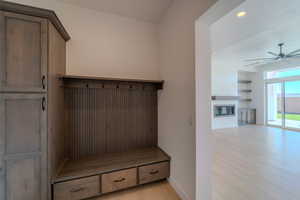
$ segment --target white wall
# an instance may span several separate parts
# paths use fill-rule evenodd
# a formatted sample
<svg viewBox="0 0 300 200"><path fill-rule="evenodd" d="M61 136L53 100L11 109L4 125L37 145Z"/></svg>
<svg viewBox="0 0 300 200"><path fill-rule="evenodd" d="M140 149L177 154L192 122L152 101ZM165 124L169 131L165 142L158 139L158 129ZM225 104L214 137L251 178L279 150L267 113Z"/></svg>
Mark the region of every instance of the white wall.
<svg viewBox="0 0 300 200"><path fill-rule="evenodd" d="M212 56L212 95L215 96L237 96L238 94L238 68L234 65L226 65L225 66L223 62L217 62L217 60L216 56Z"/></svg>
<svg viewBox="0 0 300 200"><path fill-rule="evenodd" d="M212 59L211 70L211 74L212 96L238 96L238 68L234 64L230 65L228 63L230 62L221 62L217 59L218 54L213 54L211 58ZM213 111L211 115L212 121L212 129L234 128L238 126L238 117L237 113L238 105L238 101L222 101L216 100L218 101L212 101L212 112L215 105L235 105L236 112L235 116L221 117L215 117Z"/></svg>
<svg viewBox="0 0 300 200"><path fill-rule="evenodd" d="M175 0L174 4L171 6L160 24L160 38L161 78L166 81L164 89L159 97L159 144L166 152L170 154L172 158L171 167L171 181L176 188L181 192L183 199L195 200L196 168L195 121L195 43L195 21L208 7L214 3L214 0ZM209 84L207 90L211 90ZM206 183L209 184L209 179Z"/></svg>
<svg viewBox="0 0 300 200"><path fill-rule="evenodd" d="M115 15L95 11L51 0L9 0L15 2L54 10L68 31L72 38L67 45L67 74L100 76L107 77L135 78L144 79L159 79L159 50L157 25Z"/></svg>

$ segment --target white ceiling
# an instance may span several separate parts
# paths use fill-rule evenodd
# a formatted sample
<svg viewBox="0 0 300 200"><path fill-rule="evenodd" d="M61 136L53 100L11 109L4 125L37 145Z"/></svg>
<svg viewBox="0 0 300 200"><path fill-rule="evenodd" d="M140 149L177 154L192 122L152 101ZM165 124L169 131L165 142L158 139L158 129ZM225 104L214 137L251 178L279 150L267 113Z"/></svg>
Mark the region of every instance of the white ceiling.
<svg viewBox="0 0 300 200"><path fill-rule="evenodd" d="M100 11L107 12L123 16L128 17L134 18L138 20L141 20L153 23L158 23L163 16L165 12L169 7L174 0L58 0L63 2L75 4L82 7L96 10Z"/></svg>
<svg viewBox="0 0 300 200"><path fill-rule="evenodd" d="M272 51L277 53L279 50L276 44L283 42L287 45L283 49L287 53L300 48L300 14L298 11L300 4L300 0L247 0L247 1L217 22L212 26L211 31L213 57L216 63L221 63L225 66L234 65L240 69L244 70L253 71L254 67L245 67L248 63L243 60L247 59L269 57L271 56L267 54L267 51ZM236 13L243 10L247 11L247 16L241 19L236 18Z"/></svg>

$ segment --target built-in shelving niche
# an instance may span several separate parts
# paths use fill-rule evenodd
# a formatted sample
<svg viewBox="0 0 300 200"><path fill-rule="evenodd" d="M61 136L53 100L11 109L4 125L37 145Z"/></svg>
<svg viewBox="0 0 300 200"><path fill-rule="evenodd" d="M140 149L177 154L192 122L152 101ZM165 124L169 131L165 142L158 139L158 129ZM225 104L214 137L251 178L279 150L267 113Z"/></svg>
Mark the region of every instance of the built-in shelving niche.
<svg viewBox="0 0 300 200"><path fill-rule="evenodd" d="M63 76L63 85L65 89L65 95L66 121L68 133L67 150L67 157L73 160L81 159L87 156L100 155L118 152L124 152L140 148L152 147L157 146L157 90L163 89L163 81L136 80L128 79L120 79L93 77L67 76Z"/></svg>
<svg viewBox="0 0 300 200"><path fill-rule="evenodd" d="M225 101L232 101L239 100L239 96L212 96L212 100L215 101L219 100L222 101L220 100Z"/></svg>

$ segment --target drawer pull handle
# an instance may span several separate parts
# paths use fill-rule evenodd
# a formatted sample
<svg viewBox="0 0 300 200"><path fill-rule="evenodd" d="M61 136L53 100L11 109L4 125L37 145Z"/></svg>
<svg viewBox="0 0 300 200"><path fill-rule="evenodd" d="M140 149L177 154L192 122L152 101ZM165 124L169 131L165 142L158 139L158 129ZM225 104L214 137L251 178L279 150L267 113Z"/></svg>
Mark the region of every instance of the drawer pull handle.
<svg viewBox="0 0 300 200"><path fill-rule="evenodd" d="M45 111L46 107L45 102L46 104L46 98L44 96L42 99L42 110Z"/></svg>
<svg viewBox="0 0 300 200"><path fill-rule="evenodd" d="M46 86L45 85L45 81L46 77L44 76L42 76L42 87L44 90Z"/></svg>
<svg viewBox="0 0 300 200"><path fill-rule="evenodd" d="M160 170L155 170L157 171L152 171L151 170L150 175L154 175L160 172L158 171Z"/></svg>
<svg viewBox="0 0 300 200"><path fill-rule="evenodd" d="M118 180L114 180L115 184L116 183L122 182L126 180L125 178L122 178Z"/></svg>
<svg viewBox="0 0 300 200"><path fill-rule="evenodd" d="M70 191L73 193L79 192L84 190L84 188L77 188L79 189L74 189Z"/></svg>

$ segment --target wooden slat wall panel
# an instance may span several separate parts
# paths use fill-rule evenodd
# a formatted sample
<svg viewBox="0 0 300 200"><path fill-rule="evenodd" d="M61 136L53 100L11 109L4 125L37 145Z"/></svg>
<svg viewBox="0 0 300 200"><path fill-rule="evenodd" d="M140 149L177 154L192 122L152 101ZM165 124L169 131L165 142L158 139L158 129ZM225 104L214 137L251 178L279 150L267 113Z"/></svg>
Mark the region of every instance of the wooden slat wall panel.
<svg viewBox="0 0 300 200"><path fill-rule="evenodd" d="M103 87L97 87L89 88L88 86L84 87L66 87L66 98L68 137L66 146L69 159L79 159L86 156L93 155L99 155L107 153L121 152L135 149L145 147L157 146L157 92L155 86L140 84L131 85L127 84L108 83L103 85Z"/></svg>
<svg viewBox="0 0 300 200"><path fill-rule="evenodd" d="M96 109L94 113L95 118L94 119L93 123L97 124L94 127L93 125L95 140L95 154L100 154L106 151L106 137L107 139L105 132L106 132L105 128L106 130L105 122L106 124L106 114L105 116L106 110L105 105L106 97L105 99L106 94L106 90L102 89L94 89L95 97L94 101Z"/></svg>

